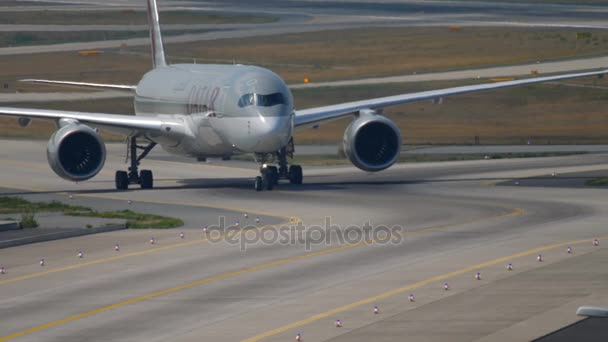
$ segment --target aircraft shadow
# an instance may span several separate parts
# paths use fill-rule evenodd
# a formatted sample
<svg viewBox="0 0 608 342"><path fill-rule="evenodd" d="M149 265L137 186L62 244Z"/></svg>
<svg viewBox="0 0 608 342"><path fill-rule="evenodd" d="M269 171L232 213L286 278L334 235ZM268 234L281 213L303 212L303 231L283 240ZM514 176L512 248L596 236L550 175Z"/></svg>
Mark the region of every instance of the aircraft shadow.
<svg viewBox="0 0 608 342"><path fill-rule="evenodd" d="M553 180L557 182L561 180L573 180L586 181L597 177L556 177L548 176L544 177L514 178L501 177L497 178L452 178L430 179L349 179L345 180L325 179L314 177L300 185L293 185L282 181L279 185L275 186L275 190L301 192L327 190L344 190L356 186L375 186L429 184L468 182L474 181L479 182L507 181L517 179L522 182L534 180ZM158 179L154 191L189 189L218 189L251 191L253 186L250 178L199 178L195 179ZM60 194L68 192L72 194L108 194L118 192L113 186L113 182L105 181L91 182L92 183L106 183L110 186L106 189L87 189L70 191L66 190L38 191L15 190L3 192L3 196L13 196L37 194ZM143 191L134 186L128 190L122 192ZM176 185L166 185L162 183L170 181Z"/></svg>

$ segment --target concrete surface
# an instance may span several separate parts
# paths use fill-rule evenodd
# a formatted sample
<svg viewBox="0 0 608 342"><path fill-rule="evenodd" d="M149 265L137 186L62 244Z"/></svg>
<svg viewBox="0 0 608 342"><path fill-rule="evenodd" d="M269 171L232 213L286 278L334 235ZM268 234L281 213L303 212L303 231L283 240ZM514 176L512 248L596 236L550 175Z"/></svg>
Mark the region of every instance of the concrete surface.
<svg viewBox="0 0 608 342"><path fill-rule="evenodd" d="M0 232L0 249L56 240L78 237L87 235L103 233L126 229L126 224L113 224L99 227L98 226L84 229L72 228L38 229L24 229L16 231L4 232Z"/></svg>
<svg viewBox="0 0 608 342"><path fill-rule="evenodd" d="M23 189L13 194L35 198L72 195L87 206L106 208L123 206L129 198L142 209L194 218L196 211L205 212L210 223L223 214L276 216L274 226L263 229L271 233L292 216L308 226L323 224L327 216L340 232L350 225L371 224L403 227L394 245L372 245L334 240L315 245L313 237L276 242L246 244L245 248L202 235L198 221L191 219L185 229L156 231L127 230L35 244L0 250L0 263L8 272L0 277L0 306L7 315L0 314L0 338L4 341L69 341L90 340L153 341L245 340L285 341L302 332L305 340L316 341L355 336L376 324L385 324L378 339L410 333L390 329L392 319L402 314L434 327L445 321L443 329L424 329L415 324L416 339L450 335L455 340L529 341L581 320L569 305L605 305L605 267L600 261L608 240L606 191L586 188L493 186L497 180L545 175L556 169L559 174L608 170L608 155L599 154L562 157L398 165L380 174L366 174L351 167L306 168L303 186L280 185L276 191L255 193L250 185L256 166L248 167L147 159L141 165L153 170L158 180L156 190L118 192L113 189L113 170L124 168L124 151L110 147L105 170L90 182L75 184L58 179L45 163L45 142L5 140L0 155L1 186ZM334 319L343 319L344 328L334 328ZM408 293L416 293L416 303L407 302ZM474 334L467 329L473 321L479 327ZM591 240L599 237L602 245L593 248ZM516 266L510 273L504 268L509 261ZM564 252L567 245L574 246L574 255ZM539 252L546 258L542 264L535 260ZM48 261L44 268L37 264L42 256ZM75 257L80 248L85 252L85 259ZM382 309L379 315L372 314L374 304ZM452 290L443 291L443 282L448 281ZM158 242L153 246L148 241L153 234ZM479 270L482 281L471 278ZM162 157L163 153L154 150L152 157ZM119 253L113 250L115 242L121 245ZM522 292L522 299L511 298Z"/></svg>
<svg viewBox="0 0 608 342"><path fill-rule="evenodd" d="M403 312L387 317L383 317L380 321L349 332L331 340L332 342L355 341L396 341L407 335L407 341L469 341L530 340L535 338L540 322L549 329L555 329L554 324L545 312L550 309L565 307L566 311L575 312L578 304L587 301L598 301L608 303L608 265L602 261L608 257L608 250L604 249L558 262L548 267L534 268L498 282L485 283L474 290L465 291L455 296L448 296L413 310L409 310L407 301L402 298ZM587 334L576 336L577 341L590 341L584 337L591 335L599 341L601 336L608 336L608 324ZM516 324L519 329L513 329Z"/></svg>
<svg viewBox="0 0 608 342"><path fill-rule="evenodd" d="M18 221L1 221L0 219L0 232L6 231L15 230L21 229L20 224Z"/></svg>

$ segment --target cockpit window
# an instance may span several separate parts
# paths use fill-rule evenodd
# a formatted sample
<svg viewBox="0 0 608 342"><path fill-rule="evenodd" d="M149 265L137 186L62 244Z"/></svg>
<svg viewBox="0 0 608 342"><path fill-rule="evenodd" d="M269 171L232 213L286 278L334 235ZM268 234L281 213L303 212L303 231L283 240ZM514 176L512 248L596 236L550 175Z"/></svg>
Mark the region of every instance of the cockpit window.
<svg viewBox="0 0 608 342"><path fill-rule="evenodd" d="M253 93L243 95L240 99L238 103L239 107L244 107L253 105L255 106L270 107L281 104L285 104L285 97L280 93L275 93L266 95L257 94Z"/></svg>

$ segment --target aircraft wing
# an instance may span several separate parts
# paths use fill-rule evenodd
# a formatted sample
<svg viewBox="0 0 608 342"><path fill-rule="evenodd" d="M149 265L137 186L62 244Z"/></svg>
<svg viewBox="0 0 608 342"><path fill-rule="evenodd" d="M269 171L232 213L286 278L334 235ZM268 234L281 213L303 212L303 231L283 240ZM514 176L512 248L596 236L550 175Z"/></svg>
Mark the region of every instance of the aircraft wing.
<svg viewBox="0 0 608 342"><path fill-rule="evenodd" d="M0 115L37 119L44 119L57 121L62 119L73 120L97 128L103 129L111 132L133 136L183 135L185 134L185 126L182 121L171 116L161 117L125 115L118 115L102 113L77 112L50 110L30 109L7 107L0 107Z"/></svg>
<svg viewBox="0 0 608 342"><path fill-rule="evenodd" d="M540 77L518 80L494 83L463 86L398 95L327 106L296 111L295 122L295 127L308 126L312 126L320 122L339 118L368 109L378 109L408 103L432 99L438 99L443 97L455 95L523 85L562 80L567 79L602 75L608 73L608 69L605 70Z"/></svg>
<svg viewBox="0 0 608 342"><path fill-rule="evenodd" d="M51 80L37 79L23 79L19 82L56 85L70 86L99 89L114 90L135 91L137 86L133 85L119 85L111 84L89 83L82 82L62 81Z"/></svg>

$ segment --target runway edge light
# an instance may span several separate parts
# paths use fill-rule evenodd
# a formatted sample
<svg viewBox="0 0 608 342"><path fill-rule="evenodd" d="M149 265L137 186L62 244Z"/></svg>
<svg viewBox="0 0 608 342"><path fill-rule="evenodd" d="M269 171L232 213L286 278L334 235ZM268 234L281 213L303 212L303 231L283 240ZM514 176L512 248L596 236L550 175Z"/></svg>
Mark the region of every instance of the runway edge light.
<svg viewBox="0 0 608 342"><path fill-rule="evenodd" d="M477 272L474 277L475 277L476 280L481 280L481 276L480 272Z"/></svg>
<svg viewBox="0 0 608 342"><path fill-rule="evenodd" d="M511 263L510 262L507 266L507 270L510 271L514 270L513 269L513 264Z"/></svg>
<svg viewBox="0 0 608 342"><path fill-rule="evenodd" d="M415 302L415 297L413 293L409 295L409 301L411 302Z"/></svg>
<svg viewBox="0 0 608 342"><path fill-rule="evenodd" d="M0 274L6 274L6 270L5 267L0 267Z"/></svg>
<svg viewBox="0 0 608 342"><path fill-rule="evenodd" d="M180 238L183 239L184 239L185 235L182 231L180 234Z"/></svg>
<svg viewBox="0 0 608 342"><path fill-rule="evenodd" d="M379 314L379 308L378 306L374 306L373 312L375 313L373 314Z"/></svg>
<svg viewBox="0 0 608 342"><path fill-rule="evenodd" d="M78 253L78 257L81 258L83 258L84 255L82 250L81 249Z"/></svg>
<svg viewBox="0 0 608 342"><path fill-rule="evenodd" d="M39 261L40 266L45 266L45 259L44 258L40 259L40 263Z"/></svg>
<svg viewBox="0 0 608 342"><path fill-rule="evenodd" d="M297 333L296 336L295 340L298 341L303 341L302 335L301 333Z"/></svg>
<svg viewBox="0 0 608 342"><path fill-rule="evenodd" d="M544 260L542 254L538 254L537 259L538 262L543 262Z"/></svg>
<svg viewBox="0 0 608 342"><path fill-rule="evenodd" d="M593 245L595 246L599 246L600 244L599 240L596 238L595 240L594 238Z"/></svg>
<svg viewBox="0 0 608 342"><path fill-rule="evenodd" d="M572 254L573 252L573 250L571 246L568 246L566 251L567 251L568 254Z"/></svg>
<svg viewBox="0 0 608 342"><path fill-rule="evenodd" d="M116 251L119 251L120 249L120 247L118 243L116 243L114 247L115 252Z"/></svg>
<svg viewBox="0 0 608 342"><path fill-rule="evenodd" d="M337 319L335 322L335 326L338 327L342 327L342 323L340 319Z"/></svg>
<svg viewBox="0 0 608 342"><path fill-rule="evenodd" d="M444 290L446 291L450 290L450 287L447 281L445 284L444 282Z"/></svg>

